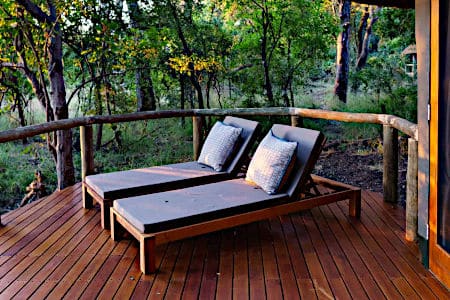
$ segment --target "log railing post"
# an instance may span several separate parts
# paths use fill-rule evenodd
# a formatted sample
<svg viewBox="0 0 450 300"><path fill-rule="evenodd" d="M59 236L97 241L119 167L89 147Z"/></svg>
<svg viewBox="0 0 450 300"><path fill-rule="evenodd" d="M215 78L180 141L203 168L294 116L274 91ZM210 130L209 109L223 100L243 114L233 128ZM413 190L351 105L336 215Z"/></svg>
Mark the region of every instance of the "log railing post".
<svg viewBox="0 0 450 300"><path fill-rule="evenodd" d="M93 129L91 125L80 126L80 137L81 159L81 172L82 182L84 182L86 176L90 175L94 173L94 158L93 135ZM84 208L91 208L93 204L93 200L91 196L87 193L86 189L83 184L82 193L82 200Z"/></svg>
<svg viewBox="0 0 450 300"><path fill-rule="evenodd" d="M383 125L383 193L384 201L388 202L397 203L398 199L398 194L397 190L398 184L398 130L393 128L388 125Z"/></svg>
<svg viewBox="0 0 450 300"><path fill-rule="evenodd" d="M303 120L303 118L299 116L295 115L292 115L291 118L291 126L296 127L304 127Z"/></svg>
<svg viewBox="0 0 450 300"><path fill-rule="evenodd" d="M200 155L203 137L203 118L200 116L195 116L192 118L193 126L193 156L194 160L197 160Z"/></svg>
<svg viewBox="0 0 450 300"><path fill-rule="evenodd" d="M410 241L414 241L417 239L418 223L418 142L410 137L408 140L408 165L407 172L406 209L406 232L405 236L406 240Z"/></svg>

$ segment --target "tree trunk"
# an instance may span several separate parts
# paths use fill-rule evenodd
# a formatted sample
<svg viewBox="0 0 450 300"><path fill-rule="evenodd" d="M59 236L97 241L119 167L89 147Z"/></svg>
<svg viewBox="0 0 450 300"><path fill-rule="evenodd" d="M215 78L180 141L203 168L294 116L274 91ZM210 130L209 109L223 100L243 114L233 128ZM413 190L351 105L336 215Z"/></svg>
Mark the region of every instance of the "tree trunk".
<svg viewBox="0 0 450 300"><path fill-rule="evenodd" d="M50 37L48 46L46 48L46 53L48 60L48 64L47 68L51 90L50 103L48 95L46 91L44 75L41 69L39 73L41 82L38 80L36 74L27 67L22 70L30 82L37 97L46 110L47 120L60 120L68 118L68 106L66 100L66 94L63 71L63 63L62 34L59 22L59 15L56 7L53 1L47 1L47 8L45 12L31 0L16 0L18 4L35 18L36 22L46 27L46 34ZM50 151L56 156L56 170L58 181L57 188L61 189L74 184L75 180L72 153L72 134L71 130L60 130L55 134L56 138L55 147L50 147ZM30 46L34 52L36 60L40 60L42 58L37 56L34 42L30 33L27 37ZM25 55L18 49L19 60L21 60L26 67L27 64Z"/></svg>
<svg viewBox="0 0 450 300"><path fill-rule="evenodd" d="M205 90L206 98L206 106L209 110L211 108L210 105L210 93L213 80L213 76L215 76L211 73L208 73L208 77L206 85L206 92Z"/></svg>
<svg viewBox="0 0 450 300"><path fill-rule="evenodd" d="M268 103L271 107L275 105L271 81L270 76L270 69L267 52L267 45L269 21L269 17L266 11L262 9L262 12L263 34L261 38L261 55L264 72L264 87L267 95Z"/></svg>
<svg viewBox="0 0 450 300"><path fill-rule="evenodd" d="M50 45L48 48L49 63L48 70L50 79L51 93L51 98L52 106L56 120L67 119L69 115L66 100L66 94L63 73L62 52L62 35L60 27L58 23L56 23L53 28L53 32ZM74 184L75 182L74 170L72 152L72 130L59 130L57 134L56 146L57 160L56 168L58 180L58 189L63 189ZM50 10L50 12L55 14L54 16L56 21L56 10L53 6Z"/></svg>
<svg viewBox="0 0 450 300"><path fill-rule="evenodd" d="M136 93L137 99L137 111L147 111L156 109L156 100L151 73L150 66L144 61L139 58L137 58L135 62L137 68L135 72ZM139 8L138 1L132 0L134 1L127 1L128 6L130 14L131 26L136 29L140 32L142 27L141 22L144 18L142 11ZM138 36L135 37L136 43L139 38Z"/></svg>
<svg viewBox="0 0 450 300"><path fill-rule="evenodd" d="M183 54L188 55L186 56L191 56L193 53L188 44L185 36L183 30L176 6L169 0L169 5L176 24L177 33L183 47ZM202 89L199 81L194 67L194 63L191 62L189 65L190 75L188 76L197 93L198 105L200 109L204 109L204 103Z"/></svg>
<svg viewBox="0 0 450 300"><path fill-rule="evenodd" d="M102 115L103 113L103 108L101 94L101 82L98 80L96 80L95 85L95 111L96 115ZM103 124L98 124L96 129L96 135L95 150L100 150L102 144Z"/></svg>
<svg viewBox="0 0 450 300"><path fill-rule="evenodd" d="M334 90L335 95L339 98L340 101L346 103L347 99L348 80L349 66L349 48L350 28L350 24L351 0L339 0L339 11L341 27L341 31L337 39L337 55L336 72L336 76Z"/></svg>
<svg viewBox="0 0 450 300"><path fill-rule="evenodd" d="M180 88L180 109L183 110L185 109L186 96L185 89L185 76L182 74L181 73L179 78ZM185 117L181 118L181 125L184 129L185 126Z"/></svg>
<svg viewBox="0 0 450 300"><path fill-rule="evenodd" d="M137 104L137 111L152 111L156 109L156 98L153 86L153 83L150 72L145 64L138 63L139 68L135 73L136 86ZM145 66L147 68L142 68Z"/></svg>
<svg viewBox="0 0 450 300"><path fill-rule="evenodd" d="M362 51L362 47L364 38L365 31L367 26L367 21L369 17L369 8L370 7L366 6L362 15L360 21L358 28L357 35L357 45L358 49L357 53L358 57L359 57Z"/></svg>
<svg viewBox="0 0 450 300"><path fill-rule="evenodd" d="M369 44L371 36L372 29L374 24L375 24L378 19L377 14L379 10L379 8L374 9L374 7L370 7L370 20L367 25L361 47L361 51L358 56L356 69L358 70L362 69L365 65L366 64L369 52Z"/></svg>

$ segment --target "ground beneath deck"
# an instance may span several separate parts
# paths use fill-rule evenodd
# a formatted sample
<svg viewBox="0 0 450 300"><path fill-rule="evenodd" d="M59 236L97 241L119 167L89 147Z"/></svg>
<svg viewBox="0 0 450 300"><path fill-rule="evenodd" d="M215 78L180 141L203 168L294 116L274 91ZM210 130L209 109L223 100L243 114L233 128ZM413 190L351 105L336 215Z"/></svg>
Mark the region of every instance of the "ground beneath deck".
<svg viewBox="0 0 450 300"><path fill-rule="evenodd" d="M109 232L101 229L99 211L82 209L80 184L2 216L4 227L0 228L0 298L69 298L137 298L229 299L233 298L274 299L318 298L393 299L409 298L438 299L450 299L450 293L420 264L417 246L404 240L404 212L402 208L384 204L379 193L363 191L362 218L356 221L347 216L347 202L322 206L311 210L171 243L157 248L158 274L143 276L139 270L138 244L134 241L112 242Z"/></svg>

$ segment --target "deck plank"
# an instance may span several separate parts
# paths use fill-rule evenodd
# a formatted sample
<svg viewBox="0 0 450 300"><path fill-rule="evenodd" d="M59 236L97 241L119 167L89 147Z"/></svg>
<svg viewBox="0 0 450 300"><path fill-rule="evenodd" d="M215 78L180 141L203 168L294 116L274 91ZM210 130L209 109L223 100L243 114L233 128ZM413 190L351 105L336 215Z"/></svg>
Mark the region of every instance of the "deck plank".
<svg viewBox="0 0 450 300"><path fill-rule="evenodd" d="M233 250L234 257L233 261L234 267L232 279L233 279L233 287L232 291L233 295L233 299L249 299L249 286L248 263L248 245L247 238L248 234L247 230L247 226L240 226L234 229L234 235L236 236L234 242L234 252Z"/></svg>
<svg viewBox="0 0 450 300"><path fill-rule="evenodd" d="M323 213L320 209L312 209L311 211L312 215L323 238L326 242L326 246L330 255L336 266L346 286L351 297L355 299L363 299L367 297L367 296L361 283L358 279L351 266L348 258L339 245L334 235L331 230L328 226L326 219L334 217L332 214Z"/></svg>
<svg viewBox="0 0 450 300"><path fill-rule="evenodd" d="M404 209L384 203L380 194L363 191L362 214L360 221L348 216L348 202L334 203L310 210L157 246L156 261L160 271L151 275L142 275L139 268L138 243L134 240L111 241L109 232L100 227L100 215L96 209L86 210L81 207L81 189L79 184L1 216L5 227L0 227L0 298L24 299L28 298L39 299L49 298L116 299L198 299L249 299L317 299L341 298L368 299L449 299L450 291L440 283L420 263L418 245L404 240Z"/></svg>
<svg viewBox="0 0 450 300"><path fill-rule="evenodd" d="M297 233L297 238L300 244L310 275L314 288L318 298L328 298L333 296L332 291L320 262L318 255L314 250L313 243L304 222L304 217L306 212L302 212L291 216Z"/></svg>
<svg viewBox="0 0 450 300"><path fill-rule="evenodd" d="M263 221L259 224L262 254L265 285L265 289L267 298L272 299L282 299L282 292L278 270L277 266L276 257L275 251L273 247L273 241L272 237L270 233L270 227L268 221Z"/></svg>
<svg viewBox="0 0 450 300"><path fill-rule="evenodd" d="M263 261L259 236L259 230L258 223L253 223L248 225L247 238L247 252L249 263L248 261L249 269L248 267L249 284L249 293L250 299L264 299L266 295L264 283L264 272L262 263Z"/></svg>
<svg viewBox="0 0 450 300"><path fill-rule="evenodd" d="M233 274L234 270L233 251L235 234L234 233L234 229L230 229L224 230L221 233L220 253L219 264L218 279L216 293L216 298L223 300L228 300L232 299L233 291Z"/></svg>
<svg viewBox="0 0 450 300"><path fill-rule="evenodd" d="M193 239L188 239L183 241L179 255L176 261L175 267L170 280L165 297L168 299L181 299L181 297L188 270L194 247L194 243Z"/></svg>
<svg viewBox="0 0 450 300"><path fill-rule="evenodd" d="M389 239L385 235L391 236L393 231L387 230L381 230L375 226L375 220L368 217L365 223L365 229L374 236L371 240L371 247L372 251L376 252L380 263L383 262L383 266L392 266L392 268L396 268L396 275L391 275L393 278L404 277L411 286L413 286L416 291L422 298L431 299L435 298L434 294L422 280L421 276L408 264L409 260L402 256L403 253L399 253L396 248L392 246L390 242L396 240L396 237ZM338 205L343 209L345 208L340 204ZM401 287L404 288L406 284L402 284ZM416 260L418 267L420 263ZM389 253L388 257L385 253ZM362 206L365 206L364 202ZM401 272L402 276L399 276Z"/></svg>

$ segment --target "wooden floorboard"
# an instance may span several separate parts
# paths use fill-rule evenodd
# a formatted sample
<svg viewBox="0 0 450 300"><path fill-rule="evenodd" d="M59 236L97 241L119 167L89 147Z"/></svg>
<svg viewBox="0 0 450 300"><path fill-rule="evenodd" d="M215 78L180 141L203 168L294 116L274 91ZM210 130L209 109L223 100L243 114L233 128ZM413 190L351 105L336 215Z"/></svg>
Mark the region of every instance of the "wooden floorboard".
<svg viewBox="0 0 450 300"><path fill-rule="evenodd" d="M75 299L213 299L402 299L450 299L450 291L443 286L422 266L417 245L404 239L405 217L403 207L384 203L380 194L363 191L362 215L360 220L348 217L348 201L335 203L296 213L158 246L156 252L157 273L143 276L139 269L138 243L134 240L111 241L109 232L101 229L99 209L84 210L81 204L81 189L79 184L1 216L4 226L0 228L0 299Z"/></svg>

